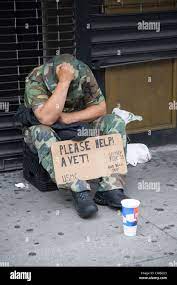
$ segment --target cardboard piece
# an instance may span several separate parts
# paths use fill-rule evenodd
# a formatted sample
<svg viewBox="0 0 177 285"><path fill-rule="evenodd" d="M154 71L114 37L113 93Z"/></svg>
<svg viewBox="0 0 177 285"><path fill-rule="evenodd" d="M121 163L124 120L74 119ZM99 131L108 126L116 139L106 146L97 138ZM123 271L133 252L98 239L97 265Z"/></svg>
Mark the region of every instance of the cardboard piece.
<svg viewBox="0 0 177 285"><path fill-rule="evenodd" d="M109 176L112 174L118 173L123 175L127 173L127 166L123 148L123 145L121 137L119 134L114 134L110 135L107 135L95 137L91 137L81 142L77 142L70 140L58 142L53 144L51 149L52 153L56 181L58 185L73 182L76 180L85 180L96 179L96 178Z"/></svg>

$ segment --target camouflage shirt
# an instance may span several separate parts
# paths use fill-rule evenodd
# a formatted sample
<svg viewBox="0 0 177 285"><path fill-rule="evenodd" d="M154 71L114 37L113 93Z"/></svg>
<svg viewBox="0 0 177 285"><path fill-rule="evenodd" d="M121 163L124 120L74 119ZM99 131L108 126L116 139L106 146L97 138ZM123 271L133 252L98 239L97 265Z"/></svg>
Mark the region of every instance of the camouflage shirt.
<svg viewBox="0 0 177 285"><path fill-rule="evenodd" d="M24 100L25 106L33 109L33 111L39 106L45 103L52 94L57 86L58 80L56 74L56 69L57 65L65 62L69 63L74 67L75 71L75 79L71 83L68 92L63 112L69 112L82 110L89 106L98 104L106 99L104 98L102 93L92 72L88 66L82 62L78 60L73 56L68 54L65 54L53 57L50 61L43 65L37 67L27 76L26 81Z"/></svg>

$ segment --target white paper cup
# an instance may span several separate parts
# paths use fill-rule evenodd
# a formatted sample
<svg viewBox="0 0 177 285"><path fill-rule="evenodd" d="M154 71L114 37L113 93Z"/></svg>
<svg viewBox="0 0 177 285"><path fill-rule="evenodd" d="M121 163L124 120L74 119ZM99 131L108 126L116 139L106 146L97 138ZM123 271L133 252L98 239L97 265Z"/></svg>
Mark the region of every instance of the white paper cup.
<svg viewBox="0 0 177 285"><path fill-rule="evenodd" d="M140 201L139 201L135 199L125 199L121 201L122 207L123 226L124 230L124 234L127 236L136 236L137 228L137 222L139 209Z"/></svg>

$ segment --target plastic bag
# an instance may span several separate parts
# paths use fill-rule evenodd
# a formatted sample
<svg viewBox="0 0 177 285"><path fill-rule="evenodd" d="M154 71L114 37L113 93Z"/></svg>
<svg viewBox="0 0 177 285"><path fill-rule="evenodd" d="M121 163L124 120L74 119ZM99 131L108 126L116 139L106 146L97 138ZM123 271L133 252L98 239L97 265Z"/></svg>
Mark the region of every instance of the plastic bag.
<svg viewBox="0 0 177 285"><path fill-rule="evenodd" d="M142 121L143 119L143 117L141 116L134 115L133 113L123 110L121 110L121 109L117 107L118 108L114 108L112 112L112 113L117 115L122 118L125 122L126 125L131 122L134 121Z"/></svg>
<svg viewBox="0 0 177 285"><path fill-rule="evenodd" d="M127 153L126 157L127 161L127 164L132 164L130 165L136 166L138 162L139 163L144 163L152 159L150 158L152 157L147 146L143 144L135 143L133 144L128 144L127 147Z"/></svg>

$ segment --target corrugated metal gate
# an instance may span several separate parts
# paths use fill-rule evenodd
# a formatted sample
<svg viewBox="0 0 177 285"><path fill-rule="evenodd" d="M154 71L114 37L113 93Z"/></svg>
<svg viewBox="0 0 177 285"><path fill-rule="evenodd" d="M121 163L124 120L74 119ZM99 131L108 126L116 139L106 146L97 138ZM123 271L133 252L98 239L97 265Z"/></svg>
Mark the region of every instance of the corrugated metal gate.
<svg viewBox="0 0 177 285"><path fill-rule="evenodd" d="M76 4L78 5L78 9L82 10L82 30L80 27L80 32L85 36L79 38L78 56L79 56L90 64L92 68L99 69L114 66L157 60L177 57L177 1L171 0L155 0L150 1L134 0L130 1L126 0L107 0L103 1L97 0L88 0L82 1L76 0ZM153 29L157 23L160 23L160 31ZM147 30L145 26L151 23L151 27Z"/></svg>
<svg viewBox="0 0 177 285"><path fill-rule="evenodd" d="M74 53L75 51L74 28L75 30L73 11L73 0L1 0L0 13L0 171L18 169L22 167L22 137L20 129L14 123L13 116L21 102L23 102L23 98L25 83L25 78L28 74L35 66L40 65L53 55L67 52Z"/></svg>

